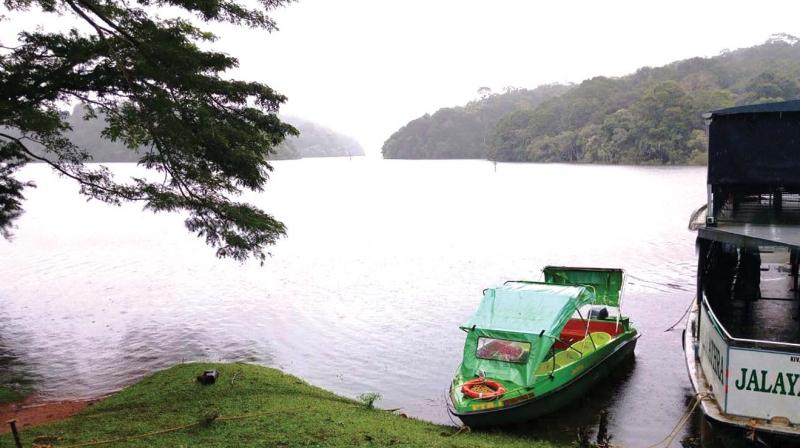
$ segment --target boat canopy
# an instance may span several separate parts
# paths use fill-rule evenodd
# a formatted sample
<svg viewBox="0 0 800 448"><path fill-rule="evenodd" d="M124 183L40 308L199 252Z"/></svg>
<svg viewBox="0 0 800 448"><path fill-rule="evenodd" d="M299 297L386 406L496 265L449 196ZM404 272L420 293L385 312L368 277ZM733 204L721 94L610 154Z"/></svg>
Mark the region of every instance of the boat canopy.
<svg viewBox="0 0 800 448"><path fill-rule="evenodd" d="M473 316L461 328L468 332L460 372L463 378L477 377L481 371L488 377L506 380L528 388L534 383L536 367L547 357L551 347L574 312L582 306L594 302L595 296L587 287L570 285L571 286L529 282L508 282L502 286L486 289L481 304ZM482 347L491 347L491 344L502 345L508 355L505 359L481 354Z"/></svg>
<svg viewBox="0 0 800 448"><path fill-rule="evenodd" d="M782 102L741 106L713 111L705 116L709 119L708 172L708 184L714 186L717 192L737 191L742 189L755 192L768 192L774 188L784 188L794 192L800 190L800 146L800 100Z"/></svg>
<svg viewBox="0 0 800 448"><path fill-rule="evenodd" d="M545 282L550 284L577 285L585 286L594 291L596 304L614 307L620 307L622 289L624 282L624 271L620 269L596 268L585 268L548 266L543 269L545 278Z"/></svg>

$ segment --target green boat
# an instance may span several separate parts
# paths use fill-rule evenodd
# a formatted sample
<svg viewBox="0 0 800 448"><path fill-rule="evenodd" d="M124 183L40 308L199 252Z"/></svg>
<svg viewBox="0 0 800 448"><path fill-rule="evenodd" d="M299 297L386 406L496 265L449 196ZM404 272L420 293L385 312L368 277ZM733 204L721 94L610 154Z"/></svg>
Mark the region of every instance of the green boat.
<svg viewBox="0 0 800 448"><path fill-rule="evenodd" d="M450 412L471 428L521 423L557 410L589 392L591 386L609 374L623 360L633 354L638 334L628 318L619 313L625 274L619 269L557 267L549 266L544 269L544 282L510 281L498 287L485 289L479 308L467 323L461 327L467 334L462 362L450 386L448 407Z"/></svg>

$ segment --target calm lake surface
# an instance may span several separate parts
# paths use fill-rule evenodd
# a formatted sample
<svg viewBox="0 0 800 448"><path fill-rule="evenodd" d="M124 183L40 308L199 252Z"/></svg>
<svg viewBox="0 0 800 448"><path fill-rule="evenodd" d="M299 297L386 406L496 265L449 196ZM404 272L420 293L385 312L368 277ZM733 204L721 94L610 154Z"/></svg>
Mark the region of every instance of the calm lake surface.
<svg viewBox="0 0 800 448"><path fill-rule="evenodd" d="M113 207L79 198L76 186L39 165L25 167L22 178L35 180L39 187L30 191L13 242L0 242L0 378L33 378L43 399L95 397L112 392L154 370L185 360L246 361L278 367L315 385L352 397L368 391L381 393L380 408L402 408L408 415L449 425L444 393L461 357L465 334L458 328L478 306L483 288L512 279L540 279L540 269L547 264L623 267L628 273L624 309L642 332L633 361L583 401L554 416L519 430L540 438L573 441L577 425L596 425L599 411L608 409L614 443L639 447L662 439L680 418L692 393L681 352L680 331L663 332L681 316L694 295L694 234L686 230L690 212L705 201L705 169L521 164L493 164L483 161L399 161L359 158L355 159L312 159L278 162L264 194L246 196L286 223L290 234L274 248L264 267L215 259L212 249L184 230L181 216L142 212L137 205ZM135 166L122 164L113 168L120 173L135 173Z"/></svg>

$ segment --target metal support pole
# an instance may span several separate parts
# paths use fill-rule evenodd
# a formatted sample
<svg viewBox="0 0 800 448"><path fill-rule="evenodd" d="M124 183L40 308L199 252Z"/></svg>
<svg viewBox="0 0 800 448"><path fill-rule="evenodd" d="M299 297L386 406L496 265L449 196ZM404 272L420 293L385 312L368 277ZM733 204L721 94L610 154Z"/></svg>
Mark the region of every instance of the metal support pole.
<svg viewBox="0 0 800 448"><path fill-rule="evenodd" d="M576 310L581 318L583 320L587 322L587 325L585 334L584 339L587 337L589 338L595 350L597 349L597 347L593 340L593 339L590 332L589 331L589 327L590 321L587 319L583 318L582 314L580 311L580 309L576 309Z"/></svg>
<svg viewBox="0 0 800 448"><path fill-rule="evenodd" d="M696 301L697 299L698 313L697 320L695 321L695 325L693 337L699 340L701 320L700 317L702 313L704 291L704 287L706 280L706 264L708 261L709 241L698 237L697 239L698 251L697 273L696 274L697 278ZM695 357L699 356L695 350Z"/></svg>
<svg viewBox="0 0 800 448"><path fill-rule="evenodd" d="M22 446L19 435L16 425L16 421L17 420L13 419L6 422L10 425L16 448L22 448Z"/></svg>

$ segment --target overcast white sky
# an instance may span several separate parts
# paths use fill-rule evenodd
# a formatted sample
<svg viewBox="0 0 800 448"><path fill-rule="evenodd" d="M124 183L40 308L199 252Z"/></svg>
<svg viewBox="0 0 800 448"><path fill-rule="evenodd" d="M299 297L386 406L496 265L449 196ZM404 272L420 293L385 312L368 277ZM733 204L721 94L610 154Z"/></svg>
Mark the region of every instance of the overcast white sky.
<svg viewBox="0 0 800 448"><path fill-rule="evenodd" d="M488 86L498 90L505 86L534 87L542 83L575 82L597 75L617 76L627 74L642 66L655 66L694 56L713 56L724 50L759 44L775 33L800 34L800 1L753 2L715 1L538 1L506 0L484 1L460 0L302 0L274 13L281 31L272 34L232 27L214 27L221 38L216 47L240 58L240 67L235 76L264 82L290 97L283 111L315 121L357 138L370 154L378 154L384 139L409 120L442 107L461 104L475 98L478 87Z"/></svg>
<svg viewBox="0 0 800 448"><path fill-rule="evenodd" d="M311 119L358 138L368 152L377 153L386 137L411 119L444 106L462 104L476 97L476 88L486 85L498 90L507 85L530 87L553 82L577 82L596 75L624 76L642 66L656 66L692 56L712 56L727 48L732 49L757 44L780 32L800 35L800 2L667 1L529 1L415 0L393 1L363 0L302 0L275 13L281 31L267 36L253 32L226 32L219 45L241 58L241 76L265 81L290 97L284 111Z"/></svg>

